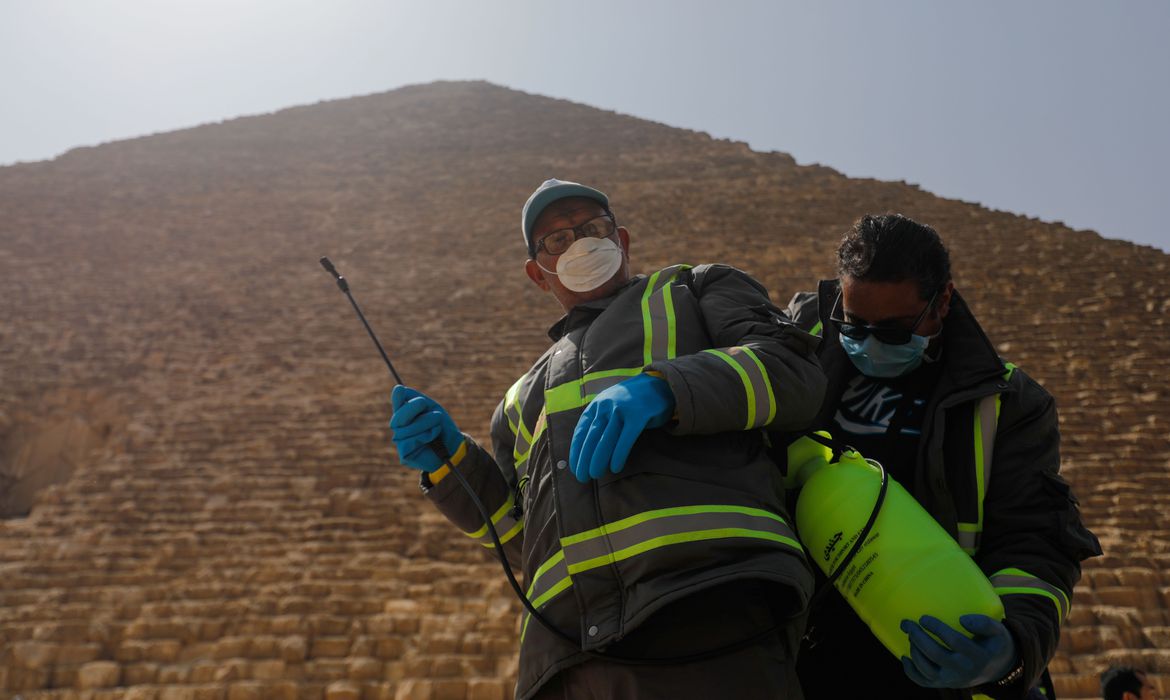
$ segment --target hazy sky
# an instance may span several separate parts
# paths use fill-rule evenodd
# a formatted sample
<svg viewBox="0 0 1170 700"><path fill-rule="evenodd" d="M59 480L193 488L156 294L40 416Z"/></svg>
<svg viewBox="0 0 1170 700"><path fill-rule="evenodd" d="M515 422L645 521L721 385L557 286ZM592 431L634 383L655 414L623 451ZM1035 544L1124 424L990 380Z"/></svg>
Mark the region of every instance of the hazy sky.
<svg viewBox="0 0 1170 700"><path fill-rule="evenodd" d="M756 150L784 150L802 163L823 163L848 175L915 182L930 191L1170 250L1170 230L1157 206L1170 199L1170 133L1170 3L1163 0L895 0L809 0L802 3L726 0L594 0L588 3L530 0L415 0L0 0L0 164L52 158L71 148L440 79L479 79L748 142Z"/></svg>

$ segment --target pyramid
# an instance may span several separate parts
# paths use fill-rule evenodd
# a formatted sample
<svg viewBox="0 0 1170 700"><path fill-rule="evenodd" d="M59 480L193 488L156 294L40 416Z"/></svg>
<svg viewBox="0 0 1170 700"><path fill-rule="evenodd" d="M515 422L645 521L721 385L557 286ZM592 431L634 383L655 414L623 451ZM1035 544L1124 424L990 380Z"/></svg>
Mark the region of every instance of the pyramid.
<svg viewBox="0 0 1170 700"><path fill-rule="evenodd" d="M1170 674L1170 539L1161 516L1170 509L1169 256L1154 249L933 195L907 183L858 179L699 133L478 82L421 85L71 151L55 160L0 168L0 513L0 697L189 700L271 698L494 700L512 697L519 608L496 562L434 512L388 446L390 376L346 301L316 261L328 254L341 270L405 380L441 400L461 427L486 443L494 404L543 350L559 308L524 277L519 208L536 183L553 176L596 184L610 194L619 221L631 230L635 272L677 263L726 262L758 277L780 303L831 274L839 235L862 213L899 212L937 227L953 252L956 282L1004 357L1024 368L1056 397L1061 414L1063 468L1107 554L1087 563L1052 669L1061 698L1098 698L1097 675L1111 663L1127 662Z"/></svg>

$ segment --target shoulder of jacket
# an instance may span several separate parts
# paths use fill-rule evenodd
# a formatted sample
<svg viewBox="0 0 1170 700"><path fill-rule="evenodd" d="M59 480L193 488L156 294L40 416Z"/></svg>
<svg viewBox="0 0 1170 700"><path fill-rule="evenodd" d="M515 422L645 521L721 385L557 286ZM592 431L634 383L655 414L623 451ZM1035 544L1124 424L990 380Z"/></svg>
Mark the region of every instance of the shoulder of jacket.
<svg viewBox="0 0 1170 700"><path fill-rule="evenodd" d="M820 323L819 304L818 294L814 292L798 292L790 300L787 307L787 312L792 322L804 330L808 330Z"/></svg>
<svg viewBox="0 0 1170 700"><path fill-rule="evenodd" d="M1003 372L998 380L998 386L1007 403L1014 403L1025 413L1047 410L1055 405L1055 399L1044 387L1020 367L1008 361L1003 361Z"/></svg>
<svg viewBox="0 0 1170 700"><path fill-rule="evenodd" d="M719 263L707 263L691 267L686 271L690 278L689 285L696 290L700 290L706 285L730 277L740 278L759 290L766 291L761 283L745 271L730 265Z"/></svg>
<svg viewBox="0 0 1170 700"><path fill-rule="evenodd" d="M522 400L535 381L542 377L551 356L556 350L558 343L554 342L533 364L527 371L514 380L505 393L501 403L507 405Z"/></svg>

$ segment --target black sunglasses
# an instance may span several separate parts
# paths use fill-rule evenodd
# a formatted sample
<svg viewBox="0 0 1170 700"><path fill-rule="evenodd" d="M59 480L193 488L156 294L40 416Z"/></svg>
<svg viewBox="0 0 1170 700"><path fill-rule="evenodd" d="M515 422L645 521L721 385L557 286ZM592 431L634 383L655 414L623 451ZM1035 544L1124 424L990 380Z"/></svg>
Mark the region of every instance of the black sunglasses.
<svg viewBox="0 0 1170 700"><path fill-rule="evenodd" d="M937 290L932 296L909 329L895 327L866 325L850 323L839 317L840 308L842 303L842 296L839 292L830 316L830 322L836 327L840 334L860 342L872 334L880 342L891 345L902 345L910 342L913 333L925 318L927 313L932 307L938 295Z"/></svg>

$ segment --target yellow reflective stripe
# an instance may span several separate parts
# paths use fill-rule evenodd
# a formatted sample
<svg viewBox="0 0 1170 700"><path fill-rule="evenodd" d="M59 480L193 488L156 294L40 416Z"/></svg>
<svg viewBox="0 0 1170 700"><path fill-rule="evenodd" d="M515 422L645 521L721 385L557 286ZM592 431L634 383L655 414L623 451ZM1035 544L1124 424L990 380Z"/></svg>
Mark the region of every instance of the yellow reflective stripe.
<svg viewBox="0 0 1170 700"><path fill-rule="evenodd" d="M502 544L506 544L518 534L523 531L524 525L523 520L518 520L508 531L502 534L497 533ZM494 543L489 541L482 544L484 546L490 548L494 548Z"/></svg>
<svg viewBox="0 0 1170 700"><path fill-rule="evenodd" d="M498 523L514 505L513 498L508 498L502 506L493 514L491 519L493 524ZM483 524L478 530L466 534L472 538L479 538L483 536L487 533L487 525Z"/></svg>
<svg viewBox="0 0 1170 700"><path fill-rule="evenodd" d="M644 334L643 353L644 359L643 366L653 363L653 323L650 306L650 300L655 290L655 286L659 277L665 271L661 270L652 274L647 282L641 301Z"/></svg>
<svg viewBox="0 0 1170 700"><path fill-rule="evenodd" d="M522 476L526 473L527 463L534 447L537 441L545 430L547 424L545 411L543 407L538 417L535 430L533 436L532 441L524 452L518 455L514 452L515 465L516 473Z"/></svg>
<svg viewBox="0 0 1170 700"><path fill-rule="evenodd" d="M514 499L510 493L505 502L492 516L491 520L496 529L502 544L513 538L523 527L523 520L512 517L511 513L515 506ZM494 548L494 544L488 534L488 527L486 523L477 530L466 534L473 539L483 540L479 543L488 548ZM499 534L502 529L504 534Z"/></svg>
<svg viewBox="0 0 1170 700"><path fill-rule="evenodd" d="M570 576L566 576L556 581L546 592L532 600L533 606L539 608L549 601L558 594L569 587L572 582Z"/></svg>
<svg viewBox="0 0 1170 700"><path fill-rule="evenodd" d="M545 390L545 408L548 414L552 414L581 407L585 404L581 396L581 387L579 381L571 381Z"/></svg>
<svg viewBox="0 0 1170 700"><path fill-rule="evenodd" d="M563 551L559 549L535 571L526 594L534 607L539 609L545 605L562 592L571 586L572 581L568 574ZM523 643L531 616L525 610L520 642Z"/></svg>
<svg viewBox="0 0 1170 700"><path fill-rule="evenodd" d="M513 451L514 462L521 462L520 458L530 450L533 438L523 421L522 414L522 407L519 400L519 389L528 374L524 374L514 383L505 394L505 402L504 411L515 440Z"/></svg>
<svg viewBox="0 0 1170 700"><path fill-rule="evenodd" d="M515 381L506 392L505 397L505 413L511 429L514 435L519 435L522 423L518 398L519 389L527 374L525 374Z"/></svg>
<svg viewBox="0 0 1170 700"><path fill-rule="evenodd" d="M549 415L586 406L601 391L623 380L642 373L644 367L632 367L607 370L586 374L579 380L572 380L558 385L545 391L545 410Z"/></svg>
<svg viewBox="0 0 1170 700"><path fill-rule="evenodd" d="M766 510L743 506L719 505L701 505L697 506L680 506L646 511L579 533L561 538L562 547L586 541L597 537L606 536L651 520L680 515L689 515L715 513L737 513L770 519L787 526L783 517Z"/></svg>
<svg viewBox="0 0 1170 700"><path fill-rule="evenodd" d="M677 353L677 322L673 301L673 292L670 285L682 271L689 269L690 265L675 265L653 273L648 279L640 301L643 327L643 364L637 367L616 368L586 374L581 379L564 382L545 391L545 408L549 415L586 406L599 393L625 379L639 374L654 361L674 358Z"/></svg>
<svg viewBox="0 0 1170 700"><path fill-rule="evenodd" d="M449 474L450 470L446 462L428 475L428 479L433 486L438 484L444 478ZM459 448L455 452L450 459L450 464L457 467L466 455L468 450L467 445L467 441L465 438L460 444Z"/></svg>
<svg viewBox="0 0 1170 700"><path fill-rule="evenodd" d="M642 368L618 368L618 369L593 372L584 376L580 382L581 387L580 392L583 400L587 403L604 390L613 386L642 372Z"/></svg>
<svg viewBox="0 0 1170 700"><path fill-rule="evenodd" d="M564 555L563 551L559 550L534 571L532 582L527 593L531 597L542 576L564 559Z"/></svg>
<svg viewBox="0 0 1170 700"><path fill-rule="evenodd" d="M752 360L758 371L758 380L762 382L765 388L768 401L768 409L766 418L759 424L762 426L770 424L775 419L777 408L777 404L774 393L768 373L760 359L751 348L744 346L740 349Z"/></svg>
<svg viewBox="0 0 1170 700"><path fill-rule="evenodd" d="M973 440L976 492L976 508L977 518L974 524L976 536L973 546L977 549L979 545L979 538L984 526L984 504L990 483L991 471L991 460L993 453L997 427L1000 402L999 393L982 398L975 407L973 424ZM960 523L960 531L963 532L963 526L967 523Z"/></svg>
<svg viewBox="0 0 1170 700"><path fill-rule="evenodd" d="M534 607L540 609L563 591L569 588L572 584L571 578L567 576L559 580L542 595L535 599L530 599ZM525 611L524 618L520 640L522 645L526 634L528 625L531 620L531 614Z"/></svg>
<svg viewBox="0 0 1170 700"><path fill-rule="evenodd" d="M663 288L662 293L663 303L665 307L666 315L666 331L667 335L666 350L666 355L664 359L673 359L677 353L677 328L671 287L669 283L673 281L675 275L672 275L671 279Z"/></svg>
<svg viewBox="0 0 1170 700"><path fill-rule="evenodd" d="M581 533L562 538L561 543L569 573L574 574L627 558L659 547L702 540L741 537L772 540L802 552L794 533L782 517L769 511L742 506L716 505L674 507L643 512Z"/></svg>
<svg viewBox="0 0 1170 700"><path fill-rule="evenodd" d="M624 560L649 551L672 545L717 539L746 538L775 542L799 552L803 551L794 534L781 516L766 510L742 506L718 505L669 507L645 512L561 539L562 547L535 571L527 594L535 607L540 608L572 585L572 575ZM582 561L571 561L575 553L587 557ZM522 628L522 641L529 621L526 615ZM610 545L617 546L616 551L607 551Z"/></svg>
<svg viewBox="0 0 1170 700"><path fill-rule="evenodd" d="M974 523L970 523L958 522L958 535L957 540L962 549L970 556L974 556L978 550L981 538L981 526Z"/></svg>
<svg viewBox="0 0 1170 700"><path fill-rule="evenodd" d="M823 322L819 320L812 328L809 332L812 335L820 337L823 327Z"/></svg>
<svg viewBox="0 0 1170 700"><path fill-rule="evenodd" d="M795 539L771 532L753 530L742 528L719 528L708 530L694 531L656 537L622 549L581 562L569 565L568 569L570 574L575 574L626 559L651 550L675 544L716 539L739 538L754 538L768 540L784 544L797 550L801 547Z"/></svg>
<svg viewBox="0 0 1170 700"><path fill-rule="evenodd" d="M708 349L703 351L721 358L736 372L744 386L746 397L747 420L744 429L750 429L756 426L756 397L752 382L743 366L728 354L720 350L714 349Z"/></svg>
<svg viewBox="0 0 1170 700"><path fill-rule="evenodd" d="M989 490L992 467L992 458L1002 404L1002 395L997 393L981 399L975 409L973 442L977 499L976 505L977 519L975 523L958 522L958 542L968 554L974 555L978 550L984 525L984 506L986 495ZM1004 363L1005 371L1002 376L1005 381L1009 381L1017 366L1011 363Z"/></svg>
<svg viewBox="0 0 1170 700"><path fill-rule="evenodd" d="M641 301L644 334L643 353L644 366L656 361L673 359L677 352L677 330L671 285L681 271L689 269L689 265L675 265L654 273L648 280Z"/></svg>
<svg viewBox="0 0 1170 700"><path fill-rule="evenodd" d="M997 594L1001 596L1016 594L1043 596L1051 600L1056 608L1058 618L1062 623L1067 619L1071 606L1069 596L1061 589L1021 569L1009 568L997 572L990 577L992 583Z"/></svg>

